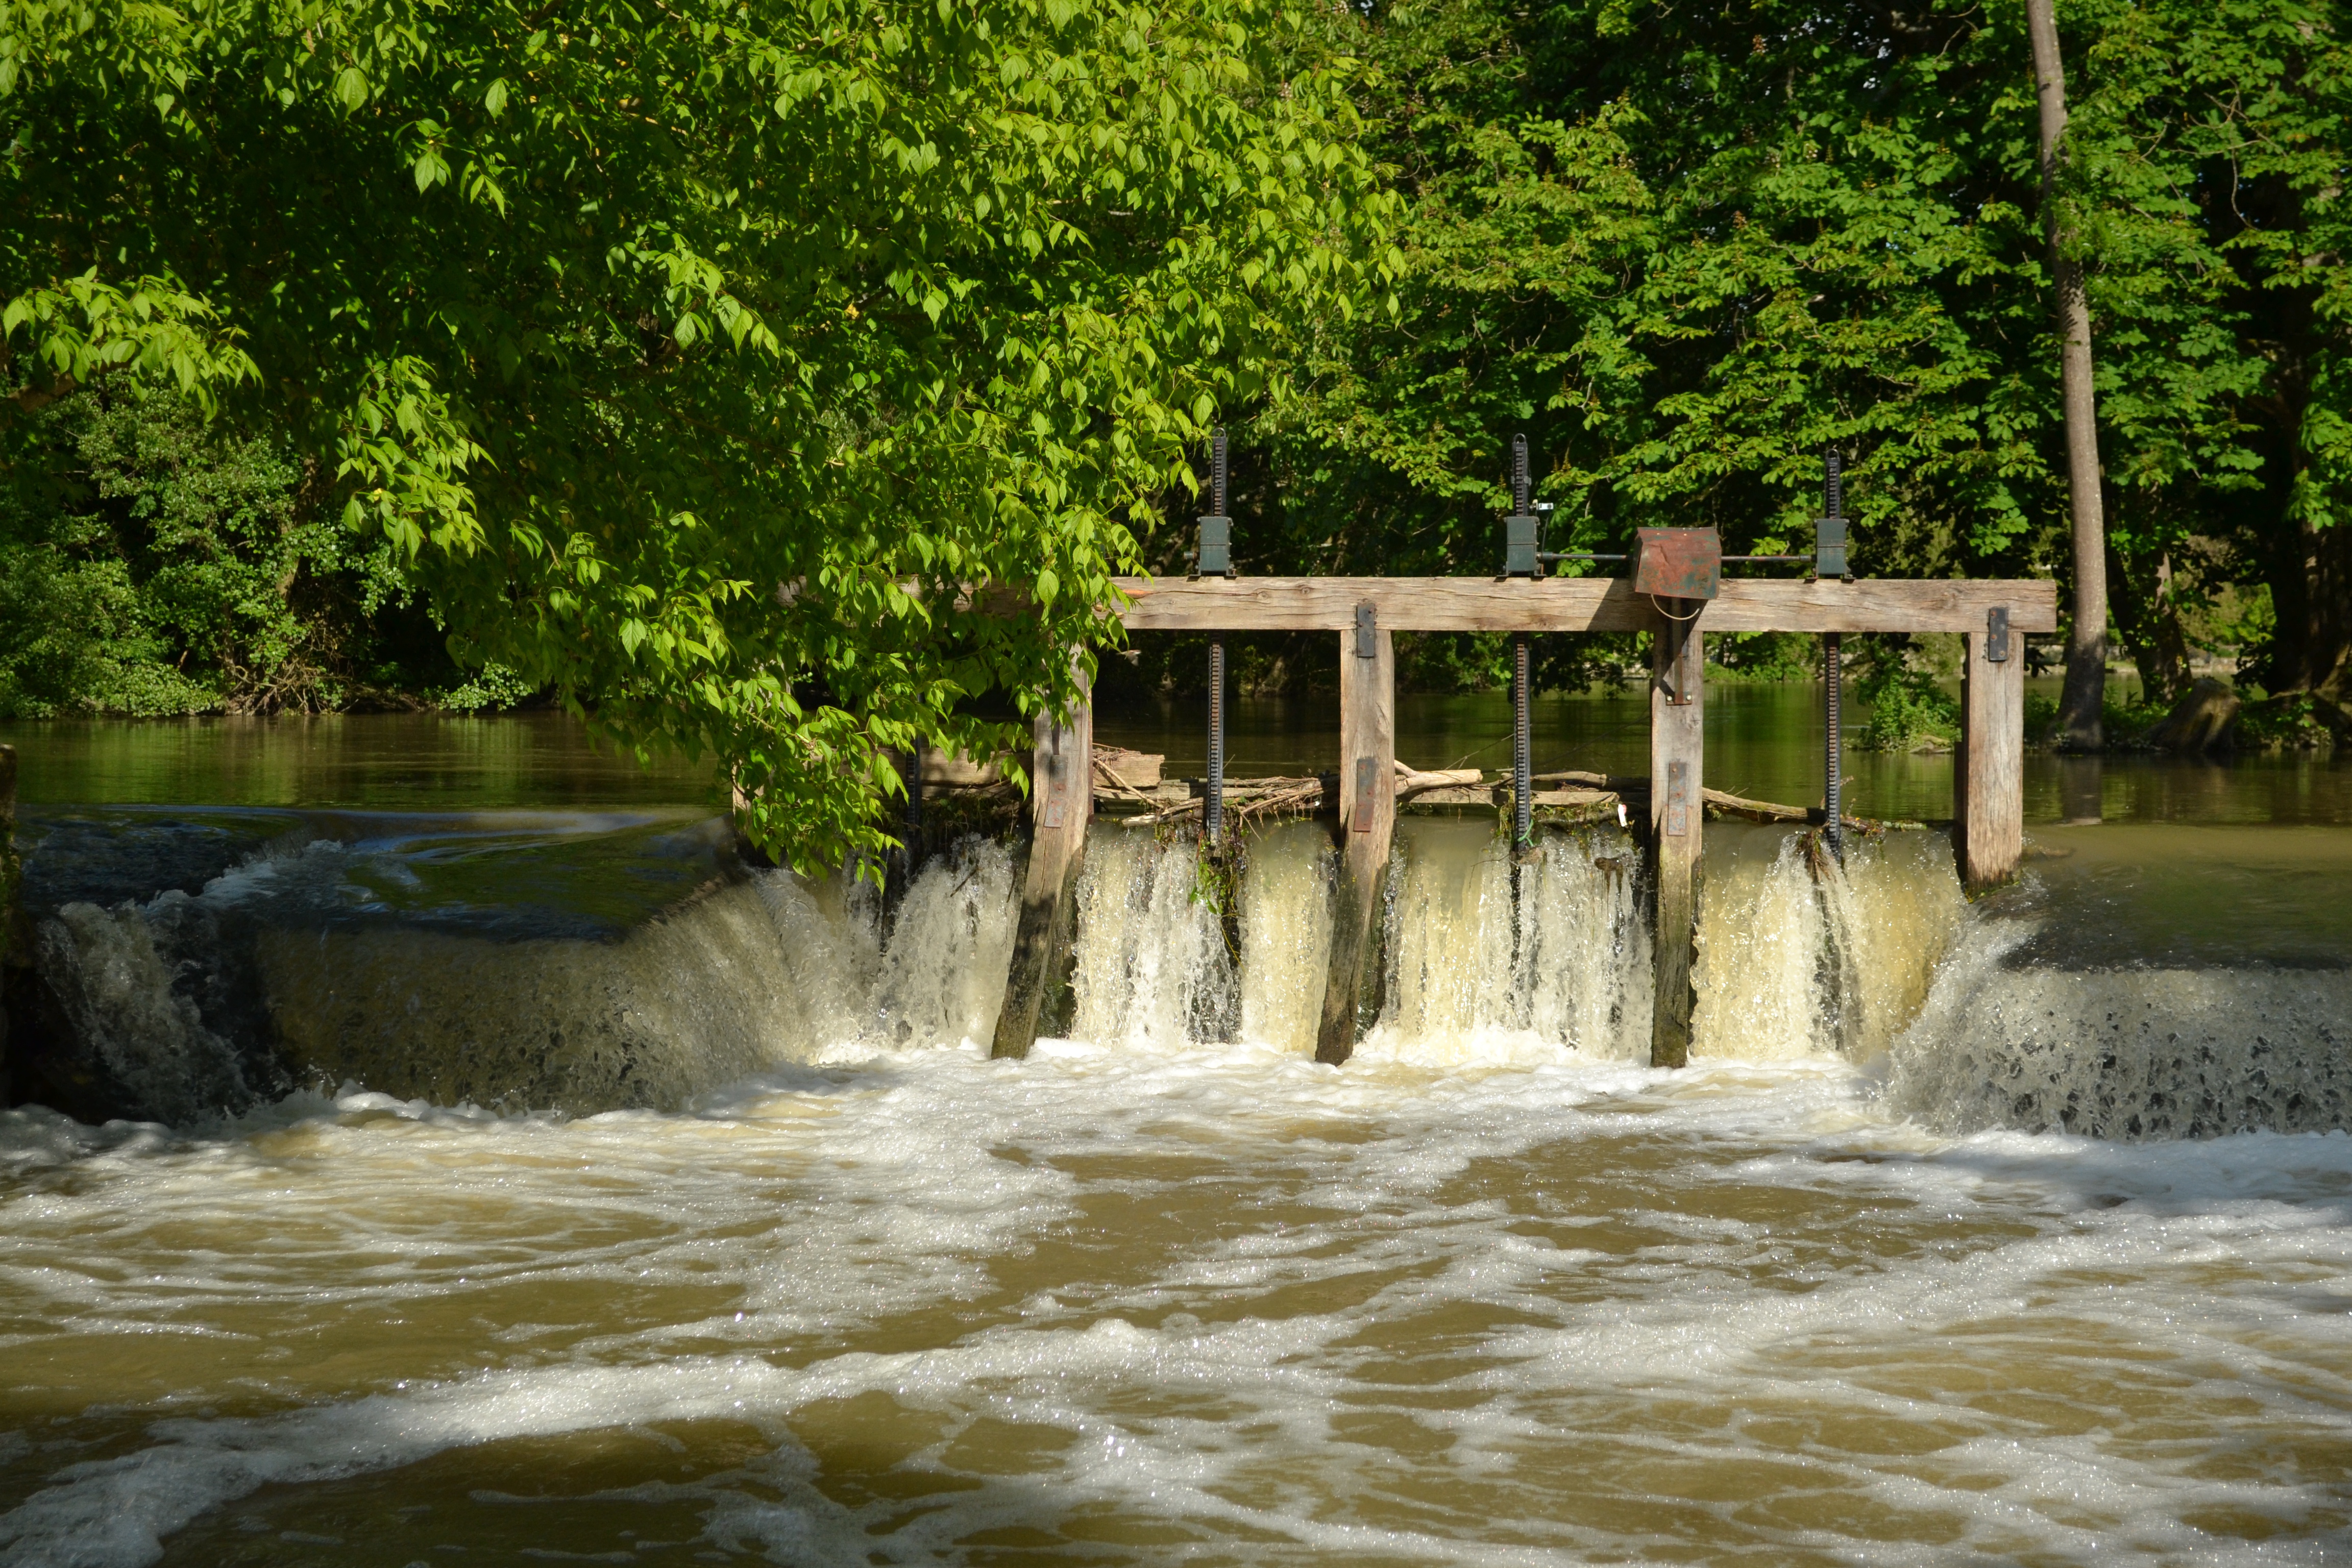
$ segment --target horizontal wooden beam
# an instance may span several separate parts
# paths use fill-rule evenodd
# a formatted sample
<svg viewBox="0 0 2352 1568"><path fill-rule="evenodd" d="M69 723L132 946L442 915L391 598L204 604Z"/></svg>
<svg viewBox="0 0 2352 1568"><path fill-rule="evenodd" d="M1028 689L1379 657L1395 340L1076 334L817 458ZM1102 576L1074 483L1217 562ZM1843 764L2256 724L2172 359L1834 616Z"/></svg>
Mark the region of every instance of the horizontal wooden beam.
<svg viewBox="0 0 2352 1568"><path fill-rule="evenodd" d="M1358 605L1370 602L1381 630L1570 632L1654 630L1664 623L1661 613L1622 578L1558 578L1543 581L1467 578L1244 578L1230 579L1120 578L1116 583L1131 603L1120 616L1129 631L1340 631L1353 628ZM2045 580L1860 580L1849 582L1726 578L1717 599L1706 602L1695 626L1705 632L1985 632L1989 610L2006 608L2012 631L2048 634L2058 627L2055 584Z"/></svg>

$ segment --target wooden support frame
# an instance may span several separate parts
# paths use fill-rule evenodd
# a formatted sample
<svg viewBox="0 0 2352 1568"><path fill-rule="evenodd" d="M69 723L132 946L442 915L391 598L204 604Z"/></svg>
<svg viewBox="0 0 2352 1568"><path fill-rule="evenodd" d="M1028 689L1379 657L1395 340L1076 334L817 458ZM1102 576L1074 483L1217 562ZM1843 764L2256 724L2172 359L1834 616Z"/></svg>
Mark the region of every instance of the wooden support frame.
<svg viewBox="0 0 2352 1568"><path fill-rule="evenodd" d="M1061 724L1044 712L1035 720L1031 808L1033 830L1006 990L992 1043L992 1058L1024 1058L1035 1042L1045 996L1066 972L1074 931L1076 889L1093 805L1092 711L1089 694Z"/></svg>
<svg viewBox="0 0 2352 1568"><path fill-rule="evenodd" d="M1654 646L1650 694L1652 761L1649 826L1654 904L1652 1066L1679 1068L1687 1062L1696 998L1692 974L1701 893L1701 857L1704 820L1704 639L1695 622L1662 631Z"/></svg>
<svg viewBox="0 0 2352 1568"><path fill-rule="evenodd" d="M1341 633L1340 864L1317 1059L1337 1064L1352 1055L1362 976L1371 952L1396 815L1393 633L1399 630L1516 633L1645 631L1654 634L1650 837L1656 912L1653 1065L1679 1067L1687 1060L1696 996L1691 978L1702 889L1704 637L1707 632L1959 632L1967 637L1964 740L1954 788L1961 875L1972 889L2013 879L2021 851L2022 647L2016 636L2056 630L2056 586L2048 581L1727 579L1714 600L1661 605L1618 578L1489 581L1482 578L1224 578L1114 580L1125 603L1112 610L1129 631L1297 631ZM1066 966L1076 886L1091 806L1091 707L1081 707L1064 726L1038 721L1033 841L1008 986L992 1048L996 1057L1024 1056L1035 1039L1046 994ZM999 587L973 595L1017 610L1019 591Z"/></svg>
<svg viewBox="0 0 2352 1568"><path fill-rule="evenodd" d="M1966 635L1962 686L1963 735L1955 765L1955 840L1963 881L1972 892L2014 880L2022 851L2023 657L2021 648L2011 634L2017 623L2011 618L2007 628L1985 625Z"/></svg>
<svg viewBox="0 0 2352 1568"><path fill-rule="evenodd" d="M1352 626L1358 605L1371 604L1382 630L1527 632L1657 631L1666 621L1655 606L1622 578L1493 581L1477 578L1268 578L1116 579L1129 604L1118 616L1129 631L1344 631ZM2045 581L1734 579L1725 579L1692 626L1700 632L1983 632L1990 609L2004 608L2015 633L2053 633L2058 625L2055 584Z"/></svg>
<svg viewBox="0 0 2352 1568"><path fill-rule="evenodd" d="M1361 975L1375 950L1374 931L1381 909L1381 885L1391 851L1396 798L1393 634L1369 607L1363 619L1350 616L1351 629L1340 640L1341 752L1339 780L1339 860L1333 908L1331 942L1316 1055L1318 1061L1337 1066L1348 1060L1355 1047Z"/></svg>

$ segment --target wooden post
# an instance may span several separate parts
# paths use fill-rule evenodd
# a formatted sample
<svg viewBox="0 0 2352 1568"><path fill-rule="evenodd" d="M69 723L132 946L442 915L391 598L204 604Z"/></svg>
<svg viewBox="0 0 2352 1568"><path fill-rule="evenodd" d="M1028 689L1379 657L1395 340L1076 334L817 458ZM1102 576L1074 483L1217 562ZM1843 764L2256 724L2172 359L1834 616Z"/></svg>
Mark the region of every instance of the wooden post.
<svg viewBox="0 0 2352 1568"><path fill-rule="evenodd" d="M1671 621L1657 632L1653 647L1651 839L1655 893L1654 980L1652 1066L1680 1068L1687 1062L1695 1000L1692 974L1700 890L1699 865L1703 823L1703 637L1694 627ZM1680 601L1666 601L1680 615Z"/></svg>
<svg viewBox="0 0 2352 1568"><path fill-rule="evenodd" d="M1955 819L1963 881L1971 891L2000 885L2015 879L2022 848L2022 658L2005 612L1990 611L1986 629L1965 634L1966 658L1963 668L1963 738L1955 768Z"/></svg>
<svg viewBox="0 0 2352 1568"><path fill-rule="evenodd" d="M20 899L21 868L14 839L17 804L17 756L14 745L0 745L0 964L30 965L29 947L23 941ZM5 1014L0 1011L0 1045L5 1041Z"/></svg>
<svg viewBox="0 0 2352 1568"><path fill-rule="evenodd" d="M1318 1038L1317 1061L1335 1065L1347 1062L1354 1048L1360 979L1380 910L1380 887L1391 853L1395 809L1394 668L1391 630L1380 626L1374 605L1360 605L1354 627L1340 636L1341 730L1339 833L1341 843L1328 967Z"/></svg>
<svg viewBox="0 0 2352 1568"><path fill-rule="evenodd" d="M1035 1040L1045 994L1064 973L1073 933L1075 893L1092 809L1092 730L1090 700L1083 697L1064 725L1041 713L1035 721L1032 801L1033 833L1005 995L991 1047L992 1058L1025 1058Z"/></svg>

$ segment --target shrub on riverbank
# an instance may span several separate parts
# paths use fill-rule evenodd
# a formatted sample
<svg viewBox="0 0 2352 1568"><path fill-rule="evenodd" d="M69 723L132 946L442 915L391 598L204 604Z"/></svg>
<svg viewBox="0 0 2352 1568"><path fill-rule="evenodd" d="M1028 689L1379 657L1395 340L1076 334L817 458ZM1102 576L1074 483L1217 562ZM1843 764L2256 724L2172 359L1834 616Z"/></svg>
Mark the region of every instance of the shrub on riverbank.
<svg viewBox="0 0 2352 1568"><path fill-rule="evenodd" d="M325 485L279 438L227 434L180 402L81 393L40 410L35 438L52 460L22 468L0 495L0 718L37 718L73 714L153 716L511 704L514 691L482 689L451 661L424 605L396 574L389 547L320 514Z"/></svg>

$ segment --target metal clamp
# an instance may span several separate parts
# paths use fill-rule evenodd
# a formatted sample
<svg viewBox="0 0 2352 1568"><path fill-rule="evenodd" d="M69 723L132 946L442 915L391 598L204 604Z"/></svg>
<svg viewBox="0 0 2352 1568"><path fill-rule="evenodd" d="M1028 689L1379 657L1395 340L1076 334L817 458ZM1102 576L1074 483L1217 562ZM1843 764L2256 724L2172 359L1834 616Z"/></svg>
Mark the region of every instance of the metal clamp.
<svg viewBox="0 0 2352 1568"><path fill-rule="evenodd" d="M1850 580L1851 573L1848 556L1849 532L1842 504L1842 458L1835 445L1830 445L1824 451L1825 476L1824 484L1825 515L1814 520L1816 538L1812 569L1812 577Z"/></svg>
<svg viewBox="0 0 2352 1568"><path fill-rule="evenodd" d="M1221 426L1213 432L1211 489L1211 512L1199 517L1195 549L1191 554L1192 577L1231 577L1231 519L1225 514L1228 482L1228 452L1226 432Z"/></svg>

